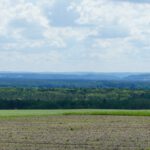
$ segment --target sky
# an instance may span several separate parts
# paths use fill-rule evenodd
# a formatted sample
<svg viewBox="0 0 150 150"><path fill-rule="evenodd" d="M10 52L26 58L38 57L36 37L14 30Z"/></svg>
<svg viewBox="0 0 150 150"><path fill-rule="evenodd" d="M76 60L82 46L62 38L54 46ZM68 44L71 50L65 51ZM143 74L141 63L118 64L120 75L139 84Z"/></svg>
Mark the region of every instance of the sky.
<svg viewBox="0 0 150 150"><path fill-rule="evenodd" d="M150 0L12 0L0 0L0 71L15 71L19 72L23 71L32 72L150 72Z"/></svg>

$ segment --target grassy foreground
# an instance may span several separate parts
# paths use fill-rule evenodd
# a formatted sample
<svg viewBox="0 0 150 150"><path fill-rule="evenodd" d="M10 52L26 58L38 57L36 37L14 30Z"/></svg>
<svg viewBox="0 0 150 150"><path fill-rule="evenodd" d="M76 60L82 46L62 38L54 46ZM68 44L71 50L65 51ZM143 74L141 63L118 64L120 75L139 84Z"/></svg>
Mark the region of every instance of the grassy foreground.
<svg viewBox="0 0 150 150"><path fill-rule="evenodd" d="M26 117L39 116L43 116L60 115L112 115L129 116L150 116L150 110L114 110L98 109L68 109L62 110L58 109L60 110L0 110L0 118L11 117Z"/></svg>

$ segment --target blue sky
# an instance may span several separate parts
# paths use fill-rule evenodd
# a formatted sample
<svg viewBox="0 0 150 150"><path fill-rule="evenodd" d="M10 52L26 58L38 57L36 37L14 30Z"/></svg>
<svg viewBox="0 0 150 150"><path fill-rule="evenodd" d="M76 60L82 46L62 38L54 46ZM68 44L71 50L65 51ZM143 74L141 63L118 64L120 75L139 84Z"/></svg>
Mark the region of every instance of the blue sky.
<svg viewBox="0 0 150 150"><path fill-rule="evenodd" d="M21 71L44 72L92 72L150 72L150 0L12 0L0 0L0 71Z"/></svg>

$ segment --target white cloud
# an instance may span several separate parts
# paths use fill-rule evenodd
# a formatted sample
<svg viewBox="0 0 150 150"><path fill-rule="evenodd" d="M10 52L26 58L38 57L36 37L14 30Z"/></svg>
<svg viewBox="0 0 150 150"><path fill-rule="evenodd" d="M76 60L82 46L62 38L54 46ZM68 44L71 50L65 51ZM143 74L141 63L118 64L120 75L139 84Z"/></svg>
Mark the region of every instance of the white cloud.
<svg viewBox="0 0 150 150"><path fill-rule="evenodd" d="M21 48L21 47L25 47L27 46L27 42L23 43L19 41L28 41L30 44L33 40L28 39L24 36L24 30L26 33L29 32L33 32L32 35L37 34L34 32L39 32L41 30L43 31L42 32L40 36L45 40L45 44L49 45L50 46L58 48L65 47L67 44L67 40L70 40L70 38L77 40L83 40L90 35L94 34L93 30L91 33L90 29L83 28L81 29L80 27L76 28L70 27L56 27L51 25L51 21L45 14L45 7L48 7L49 14L51 11L51 7L55 4L55 0L50 1L46 0L42 1L38 0L37 1L33 3L32 1L18 0L15 1L15 6L10 0L4 1L6 0L0 0L1 4L0 8L2 8L0 19L1 20L3 20L3 16L5 16L5 20L0 22L0 34L4 36L10 36L13 38L17 39L16 43L10 43L6 44L6 47L8 48L7 44L8 45L13 45L13 46L21 44L22 46L18 46ZM14 27L10 24L13 22L16 22L16 25L18 20L21 20L25 22L30 25L30 26L26 27L27 26L18 27ZM30 27L31 25L32 25L36 27L38 25L39 31L34 31L32 30L30 31ZM39 42L43 44L43 41ZM35 46L36 48L36 43Z"/></svg>
<svg viewBox="0 0 150 150"><path fill-rule="evenodd" d="M24 53L22 52L15 51L11 52L0 52L0 61L1 59L0 68L4 71L8 71L8 70L12 71L16 70L14 71L45 71L49 69L50 71L51 69L53 70L57 68L60 65L63 58L62 54L56 51L52 51L47 53L40 52L38 53L28 52Z"/></svg>
<svg viewBox="0 0 150 150"><path fill-rule="evenodd" d="M96 46L92 46L91 55L96 57L101 56L98 58L111 59L115 59L117 55L121 58L134 58L138 55L144 59L145 57L142 53L150 53L150 49L148 50L149 46L150 30L150 3L139 3L137 4L128 2L124 4L121 0L117 2L112 0L82 0L80 4L74 2L70 8L77 12L79 14L79 18L75 21L81 25L90 25L94 26L93 30L97 31L97 35L95 38L98 40L93 40L93 43L90 44ZM140 41L141 43L140 48L138 44L132 41ZM146 47L148 51L143 51ZM141 45L144 44L145 46Z"/></svg>
<svg viewBox="0 0 150 150"><path fill-rule="evenodd" d="M145 4L145 3L138 5L137 5L130 3L115 3L114 1L108 0L82 0L80 5L73 3L72 5L72 9L79 13L80 16L78 20L76 21L80 24L93 24L100 28L104 26L120 25L121 26L130 29L130 33L134 35L140 33L141 31L146 29L143 27L149 27L150 17L149 15L150 11L150 4Z"/></svg>
<svg viewBox="0 0 150 150"><path fill-rule="evenodd" d="M114 71L122 68L120 64L121 62L131 70L135 64L139 64L149 66L150 62L150 14L150 3L146 0L142 2L140 0L136 1L126 0L127 1L119 0L75 0L66 2L65 0L43 0L0 0L0 56L1 60L0 69L1 70L10 64L10 66L26 66L26 70L34 61L36 66L41 66L40 70L45 70L49 68L46 64L48 60L54 62L63 62L56 69L64 68L72 70L79 68L79 70L94 70L101 71L101 68L110 70L109 65L113 64ZM66 23L58 25L61 22L56 19L57 23L54 23L52 9L64 7L61 11L57 10L58 12L57 16L65 10L67 10L61 16L67 16L66 13L70 13L69 18L62 18L60 19ZM12 56L8 62L6 58ZM16 63L22 60L22 64ZM59 7L54 7L59 4L60 3ZM66 4L62 5L63 1ZM70 17L72 13L73 17ZM28 57L29 61L26 61ZM45 65L46 67L42 69ZM32 68L34 68L33 64Z"/></svg>
<svg viewBox="0 0 150 150"><path fill-rule="evenodd" d="M48 19L44 14L43 9L45 8L43 8L46 4L46 7L51 7L54 2L55 1L47 1L47 0L40 2L42 1L37 1L36 4L32 3L33 2L18 0L16 1L16 5L14 6L11 5L11 1L9 1L1 0L0 3L1 14L0 19L1 20L0 25L0 34L4 36L8 36L10 33L11 37L17 37L18 39L19 40L28 40L30 39L26 39L23 34L24 27L23 27L20 29L11 27L11 25L10 25L12 21L22 19L31 24L34 24L36 27L37 23L43 31L43 35L47 38L47 32L51 32L50 39L49 38L46 40L50 40L52 44L50 45L55 45L55 43L57 43L56 46L60 44L61 45L63 40L53 29L50 25L50 23ZM18 41L17 42L19 43L13 43L13 45L17 45L21 43ZM11 45L11 43L7 43L10 45ZM5 15L5 19L4 17ZM35 34L34 32L33 34Z"/></svg>

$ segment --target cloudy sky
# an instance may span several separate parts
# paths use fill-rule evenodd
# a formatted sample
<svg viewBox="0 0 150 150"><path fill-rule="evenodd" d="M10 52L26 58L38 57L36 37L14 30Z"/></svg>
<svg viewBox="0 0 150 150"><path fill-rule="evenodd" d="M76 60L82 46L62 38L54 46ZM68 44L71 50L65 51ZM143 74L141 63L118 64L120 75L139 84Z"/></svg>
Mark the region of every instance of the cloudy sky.
<svg viewBox="0 0 150 150"><path fill-rule="evenodd" d="M150 72L150 0L0 0L0 71L9 71L58 72L90 71L97 72Z"/></svg>

